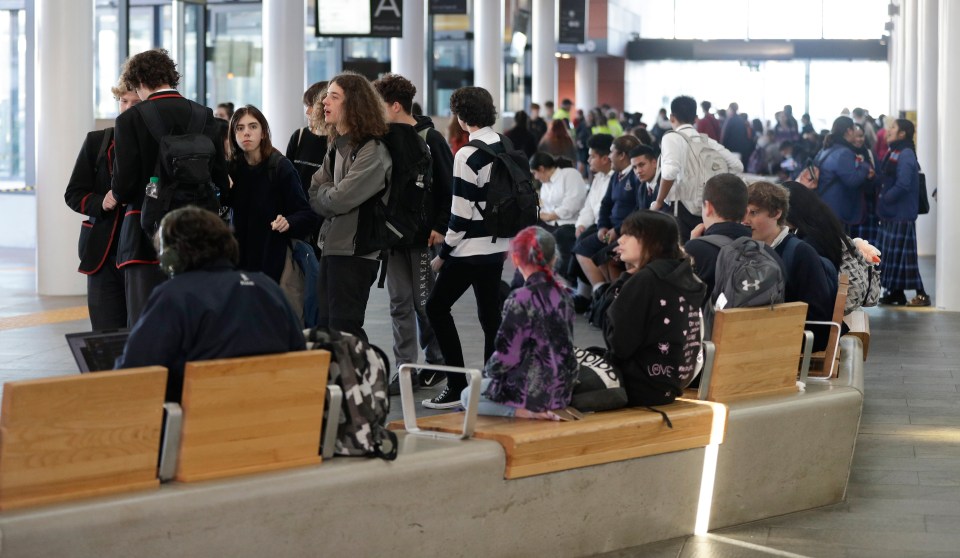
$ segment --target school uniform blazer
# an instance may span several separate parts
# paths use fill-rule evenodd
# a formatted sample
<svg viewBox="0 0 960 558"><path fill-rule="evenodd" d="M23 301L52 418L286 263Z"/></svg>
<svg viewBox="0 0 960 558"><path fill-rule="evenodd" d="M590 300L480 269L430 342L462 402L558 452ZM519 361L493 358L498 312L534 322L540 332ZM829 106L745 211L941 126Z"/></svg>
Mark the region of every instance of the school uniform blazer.
<svg viewBox="0 0 960 558"><path fill-rule="evenodd" d="M112 190L119 203L126 205L121 227L117 258L117 267L122 268L128 265L157 263L157 256L151 240L141 228L140 215L146 186L151 176L155 176L159 145L149 131L138 107L134 106L117 117L115 128L115 160ZM183 97L175 90L162 90L151 95L144 103L155 103L164 121L170 125L169 134L185 134L191 115L191 105L196 103ZM215 185L225 192L228 187L228 179L219 125L210 108L206 108L207 117L202 134L212 139L216 152L212 173L212 178Z"/></svg>
<svg viewBox="0 0 960 558"><path fill-rule="evenodd" d="M80 263L78 272L89 275L97 273L107 261L112 246L116 243L120 220L123 210L119 205L111 211L104 211L102 205L106 193L110 190L113 153L113 128L88 133L79 154L65 192L64 197L67 205L76 212L88 216L81 226L78 248ZM108 143L102 157L98 157L104 144L105 138Z"/></svg>

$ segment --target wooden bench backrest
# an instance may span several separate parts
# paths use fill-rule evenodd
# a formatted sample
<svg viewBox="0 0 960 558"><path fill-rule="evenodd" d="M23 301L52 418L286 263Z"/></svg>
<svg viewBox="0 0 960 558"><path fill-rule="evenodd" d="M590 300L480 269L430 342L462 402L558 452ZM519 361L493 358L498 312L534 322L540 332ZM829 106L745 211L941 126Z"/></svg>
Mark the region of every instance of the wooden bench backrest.
<svg viewBox="0 0 960 558"><path fill-rule="evenodd" d="M319 446L330 355L328 351L314 350L271 355L195 362L186 364L182 402L183 424L176 480L187 482L320 463Z"/></svg>
<svg viewBox="0 0 960 558"><path fill-rule="evenodd" d="M816 353L811 361L810 377L831 377L836 375L839 362L839 340L840 332L838 328L831 327L825 351L821 353ZM838 324L844 323L844 313L849 285L848 275L843 273L838 276L838 290L831 320Z"/></svg>
<svg viewBox="0 0 960 558"><path fill-rule="evenodd" d="M5 383L0 414L0 506L2 510L159 486L157 467L167 375L166 368L156 366L135 369L12 382Z"/></svg>
<svg viewBox="0 0 960 558"><path fill-rule="evenodd" d="M796 391L797 362L800 358L807 307L807 303L793 302L768 307L727 309L718 311L715 318L712 340L716 348L714 362L706 400L722 402L753 395Z"/></svg>

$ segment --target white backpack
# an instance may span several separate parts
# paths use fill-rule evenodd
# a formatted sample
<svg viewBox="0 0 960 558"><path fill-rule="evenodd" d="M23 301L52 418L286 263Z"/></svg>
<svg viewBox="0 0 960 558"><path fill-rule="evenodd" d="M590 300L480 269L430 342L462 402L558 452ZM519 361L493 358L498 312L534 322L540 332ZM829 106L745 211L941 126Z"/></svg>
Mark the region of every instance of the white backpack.
<svg viewBox="0 0 960 558"><path fill-rule="evenodd" d="M688 153L684 160L682 172L682 180L673 186L670 197L678 201L683 201L688 210L694 215L700 215L701 211L704 186L707 180L718 174L730 172L730 167L719 151L709 145L709 137L702 133L695 136L690 137L683 133L675 131L669 131L679 135L686 143L688 147ZM676 214L677 209L675 204L674 210Z"/></svg>

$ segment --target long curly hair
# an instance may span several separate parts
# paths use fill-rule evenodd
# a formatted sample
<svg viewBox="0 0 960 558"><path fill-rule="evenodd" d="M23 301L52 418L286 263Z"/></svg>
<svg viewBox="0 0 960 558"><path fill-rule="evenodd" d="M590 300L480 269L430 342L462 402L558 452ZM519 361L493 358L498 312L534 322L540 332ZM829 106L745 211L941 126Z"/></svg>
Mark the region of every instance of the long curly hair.
<svg viewBox="0 0 960 558"><path fill-rule="evenodd" d="M382 98L367 78L357 73L348 71L340 74L330 80L324 97L329 93L329 89L334 83L344 92L342 109L343 113L342 119L345 129L349 130L352 145L358 145L371 138L383 136L388 130ZM335 139L341 135L333 124L327 122L326 129L331 138Z"/></svg>

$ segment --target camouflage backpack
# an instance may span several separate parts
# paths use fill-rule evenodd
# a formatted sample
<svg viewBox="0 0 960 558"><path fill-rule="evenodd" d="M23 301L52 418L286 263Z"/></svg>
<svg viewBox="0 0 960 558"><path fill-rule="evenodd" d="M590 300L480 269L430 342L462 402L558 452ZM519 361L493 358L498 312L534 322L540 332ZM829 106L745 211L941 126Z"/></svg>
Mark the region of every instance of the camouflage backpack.
<svg viewBox="0 0 960 558"><path fill-rule="evenodd" d="M385 424L390 408L388 381L389 359L382 350L353 335L324 328L312 328L304 331L308 349L324 349L330 351L331 358L328 382L338 385L343 390L343 401L340 415L335 452L338 455L380 457L391 461L397 457L397 435L386 429Z"/></svg>

